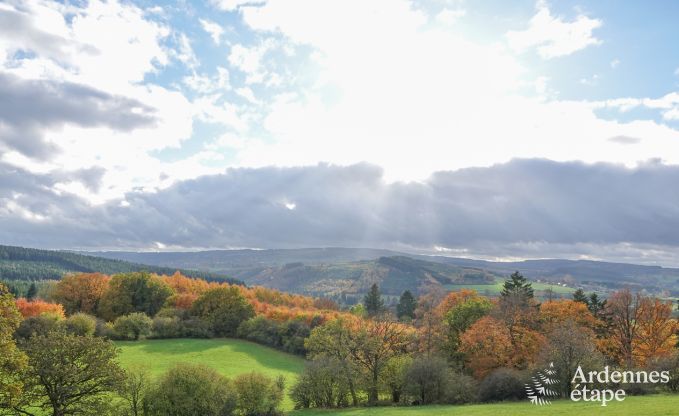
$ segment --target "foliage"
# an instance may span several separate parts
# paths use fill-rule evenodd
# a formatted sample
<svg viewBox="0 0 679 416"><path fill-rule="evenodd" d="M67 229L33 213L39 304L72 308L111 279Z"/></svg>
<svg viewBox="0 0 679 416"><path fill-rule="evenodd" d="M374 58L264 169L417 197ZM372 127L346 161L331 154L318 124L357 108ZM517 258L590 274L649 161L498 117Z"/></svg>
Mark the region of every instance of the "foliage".
<svg viewBox="0 0 679 416"><path fill-rule="evenodd" d="M37 316L43 314L51 314L59 316L63 318L65 314L62 305L55 303L48 302L38 299L30 301L25 298L20 298L16 300L16 305L24 318Z"/></svg>
<svg viewBox="0 0 679 416"><path fill-rule="evenodd" d="M228 416L233 414L236 407L236 395L232 383L212 369L203 365L189 364L178 364L162 376L157 384L146 393L145 402L148 416L192 416L196 415L207 416Z"/></svg>
<svg viewBox="0 0 679 416"><path fill-rule="evenodd" d="M399 302L397 306L397 317L401 320L410 320L414 319L415 315L415 310L417 306L417 302L412 293L408 290L404 291L399 299Z"/></svg>
<svg viewBox="0 0 679 416"><path fill-rule="evenodd" d="M582 303L586 305L587 307L589 304L589 300L584 291L580 288L578 288L572 295L574 301Z"/></svg>
<svg viewBox="0 0 679 416"><path fill-rule="evenodd" d="M99 273L81 273L65 275L57 284L54 294L54 298L58 303L62 304L67 313L71 314L80 312L97 315L99 303L107 288L110 277Z"/></svg>
<svg viewBox="0 0 679 416"><path fill-rule="evenodd" d="M520 400L526 398L525 385L527 378L524 374L516 370L507 368L498 368L482 380L479 386L479 399L484 402L490 402L512 400Z"/></svg>
<svg viewBox="0 0 679 416"><path fill-rule="evenodd" d="M517 271L512 273L508 279L504 282L503 289L501 295L503 298L514 295L518 295L522 298L527 299L533 298L534 295L531 283L527 281L527 279Z"/></svg>
<svg viewBox="0 0 679 416"><path fill-rule="evenodd" d="M25 340L37 335L46 335L50 332L56 329L61 321L61 316L50 314L43 314L36 316L30 317L23 320L15 332L14 335L17 340Z"/></svg>
<svg viewBox="0 0 679 416"><path fill-rule="evenodd" d="M343 375L344 367L336 358L320 357L307 363L306 367L292 388L291 397L297 409L315 407L321 408L344 407L348 405L349 387L347 378Z"/></svg>
<svg viewBox="0 0 679 416"><path fill-rule="evenodd" d="M477 379L483 378L491 371L497 368L510 365L514 352L512 345L511 336L508 330L500 320L487 316L478 320L466 331L462 334L461 338L460 351L466 354L468 367Z"/></svg>
<svg viewBox="0 0 679 416"><path fill-rule="evenodd" d="M113 327L114 333L117 339L128 340L138 340L142 337L148 336L151 332L153 321L144 313L137 312L131 314L119 317L114 322Z"/></svg>
<svg viewBox="0 0 679 416"><path fill-rule="evenodd" d="M119 387L118 394L124 399L127 404L126 415L133 416L145 416L144 404L149 387L150 389L151 380L147 369L143 367L137 367L139 368L125 370L125 377Z"/></svg>
<svg viewBox="0 0 679 416"><path fill-rule="evenodd" d="M415 359L407 372L406 378L407 382L406 386L406 390L414 399L417 404L426 404L439 403L443 402L446 395L449 380L448 375L449 370L445 359L434 356L422 356Z"/></svg>
<svg viewBox="0 0 679 416"><path fill-rule="evenodd" d="M257 316L246 321L242 322L238 328L237 333L238 337L246 339L291 353L305 356L306 350L304 346L304 341L310 334L311 329L309 325L299 319L282 322L278 322L268 319L263 316Z"/></svg>
<svg viewBox="0 0 679 416"><path fill-rule="evenodd" d="M489 299L475 294L465 298L454 304L450 307L443 317L445 333L446 337L443 348L454 360L459 361L463 358L459 352L460 342L460 336L474 323L489 313L493 306Z"/></svg>
<svg viewBox="0 0 679 416"><path fill-rule="evenodd" d="M146 272L134 272L132 273L114 275L109 282L108 287L101 299L98 310L100 317L109 321L115 320L115 318L135 312L142 312L153 317L163 306L165 302L172 294L172 289L161 279Z"/></svg>
<svg viewBox="0 0 679 416"><path fill-rule="evenodd" d="M400 355L391 358L386 364L380 376L380 382L381 390L387 392L391 397L392 403L399 403L402 399L402 395L406 385L408 371L412 364L413 360L410 355Z"/></svg>
<svg viewBox="0 0 679 416"><path fill-rule="evenodd" d="M382 300L378 285L375 282L371 287L369 291L365 296L363 300L363 304L369 316L374 316L380 313L384 310L384 301Z"/></svg>
<svg viewBox="0 0 679 416"><path fill-rule="evenodd" d="M233 384L237 395L237 408L244 416L268 416L275 415L280 413L279 408L283 398L285 384L285 380L281 375L274 380L260 373L252 372L237 376L234 380Z"/></svg>
<svg viewBox="0 0 679 416"><path fill-rule="evenodd" d="M63 321L62 325L65 330L70 333L81 336L94 336L96 329L97 321L95 317L84 313L77 313L70 316Z"/></svg>
<svg viewBox="0 0 679 416"><path fill-rule="evenodd" d="M239 325L244 321L256 315L252 306L236 287L219 287L204 292L194 303L191 310L192 314L199 317L209 324L212 330L216 336L235 336Z"/></svg>
<svg viewBox="0 0 679 416"><path fill-rule="evenodd" d="M38 335L19 343L29 360L29 367L23 375L26 384L21 403L15 407L30 415L28 409L36 406L45 411L49 410L52 414L61 416L66 415L95 414L101 413L110 403L109 394L117 390L124 377L123 371L116 362L117 350L111 342L97 337L82 337L57 330L45 335Z"/></svg>
<svg viewBox="0 0 679 416"><path fill-rule="evenodd" d="M21 315L15 304L14 298L7 287L0 283L0 408L7 407L12 407L22 394L23 388L23 381L19 376L25 368L27 364L27 358L24 353L17 348L15 341L12 336L15 330L19 327L21 320Z"/></svg>

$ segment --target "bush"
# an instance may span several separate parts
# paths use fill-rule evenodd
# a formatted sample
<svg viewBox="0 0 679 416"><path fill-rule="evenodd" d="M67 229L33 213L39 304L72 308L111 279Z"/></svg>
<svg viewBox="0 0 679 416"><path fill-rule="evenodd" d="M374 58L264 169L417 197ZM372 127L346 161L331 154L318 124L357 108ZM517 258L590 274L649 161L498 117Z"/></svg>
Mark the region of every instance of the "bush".
<svg viewBox="0 0 679 416"><path fill-rule="evenodd" d="M96 333L97 321L95 317L84 313L77 313L70 316L64 321L62 325L66 331L75 335L84 336L92 336Z"/></svg>
<svg viewBox="0 0 679 416"><path fill-rule="evenodd" d="M405 388L406 392L413 397L416 404L422 404L441 403L445 400L449 379L449 370L447 361L439 357L429 357L423 356L415 359L407 372L406 377L407 382Z"/></svg>
<svg viewBox="0 0 679 416"><path fill-rule="evenodd" d="M191 364L179 364L162 376L158 383L147 392L145 399L146 416L192 416L196 415L207 416L229 416L233 414L236 407L236 395L231 382L209 367Z"/></svg>
<svg viewBox="0 0 679 416"><path fill-rule="evenodd" d="M171 317L156 316L153 320L152 325L152 337L160 339L175 338L180 338L184 336L185 329L183 323L176 317L169 318Z"/></svg>
<svg viewBox="0 0 679 416"><path fill-rule="evenodd" d="M340 364L337 360L325 358L320 358L308 363L304 370L300 375L292 388L290 396L295 404L295 408L305 408L316 407L321 408L344 407L348 405L348 401L349 389L346 377L344 377Z"/></svg>
<svg viewBox="0 0 679 416"><path fill-rule="evenodd" d="M39 335L46 335L58 328L61 318L57 315L43 314L41 315L25 318L15 332L15 337L17 340L26 339Z"/></svg>
<svg viewBox="0 0 679 416"><path fill-rule="evenodd" d="M443 399L443 402L447 404L464 404L474 402L478 399L478 387L476 382L472 377L449 370L447 383Z"/></svg>
<svg viewBox="0 0 679 416"><path fill-rule="evenodd" d="M113 328L114 334L117 339L128 340L138 340L141 336L146 336L150 334L153 322L145 313L132 313L131 314L119 317L114 321Z"/></svg>
<svg viewBox="0 0 679 416"><path fill-rule="evenodd" d="M483 379L479 386L479 399L483 402L489 402L511 400L520 400L526 398L525 385L528 379L524 374L516 370L505 368L501 368L490 373L487 377Z"/></svg>
<svg viewBox="0 0 679 416"><path fill-rule="evenodd" d="M300 319L289 320L281 323L268 319L263 316L257 316L241 323L237 332L238 337L242 338L291 353L304 356L306 353L304 346L304 341L310 334L310 326Z"/></svg>
<svg viewBox="0 0 679 416"><path fill-rule="evenodd" d="M256 372L241 374L235 378L234 384L237 395L237 407L242 414L248 416L265 416L276 415L280 413L278 409L282 401L284 392L284 379L281 375L275 380Z"/></svg>

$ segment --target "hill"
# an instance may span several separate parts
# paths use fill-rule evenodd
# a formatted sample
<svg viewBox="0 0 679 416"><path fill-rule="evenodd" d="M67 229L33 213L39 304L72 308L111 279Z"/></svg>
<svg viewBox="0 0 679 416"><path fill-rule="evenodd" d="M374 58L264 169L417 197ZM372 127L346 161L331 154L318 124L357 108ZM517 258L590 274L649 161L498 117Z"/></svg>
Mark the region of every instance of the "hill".
<svg viewBox="0 0 679 416"><path fill-rule="evenodd" d="M98 272L109 274L133 272L142 270L160 274L172 274L178 270L186 276L203 278L207 280L218 280L241 284L237 279L233 279L223 274L206 271L199 271L134 263L125 261L91 256L71 252L46 250L0 245L0 279L7 280L33 280L58 279L67 273L76 272Z"/></svg>

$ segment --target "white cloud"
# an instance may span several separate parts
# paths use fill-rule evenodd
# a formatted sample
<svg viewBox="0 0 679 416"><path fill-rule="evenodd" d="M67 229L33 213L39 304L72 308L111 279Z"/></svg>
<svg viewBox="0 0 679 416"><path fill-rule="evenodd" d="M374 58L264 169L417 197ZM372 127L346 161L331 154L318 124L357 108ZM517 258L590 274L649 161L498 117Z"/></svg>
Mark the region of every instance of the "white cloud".
<svg viewBox="0 0 679 416"><path fill-rule="evenodd" d="M466 11L463 9L455 9L444 8L440 12L436 14L435 19L439 23L447 25L451 25L455 23L462 17L466 15Z"/></svg>
<svg viewBox="0 0 679 416"><path fill-rule="evenodd" d="M209 20L203 19L198 19L202 27L211 37L214 43L218 45L221 41L221 37L224 33L224 29L216 23Z"/></svg>
<svg viewBox="0 0 679 416"><path fill-rule="evenodd" d="M553 16L545 2L539 1L537 5L537 12L530 21L527 30L510 31L505 35L511 48L520 52L533 48L537 48L537 52L542 58L547 59L569 55L592 45L597 45L602 42L591 33L602 25L602 21L582 15L577 16L575 20L568 22L559 17Z"/></svg>
<svg viewBox="0 0 679 416"><path fill-rule="evenodd" d="M227 11L234 11L242 6L247 4L253 2L252 0L210 0L210 3L214 6L222 10Z"/></svg>
<svg viewBox="0 0 679 416"><path fill-rule="evenodd" d="M232 46L228 59L230 64L246 74L246 84L255 84L264 82L272 76L267 69L264 60L266 54L276 47L276 41L270 38L252 47L247 47L241 44L236 44Z"/></svg>

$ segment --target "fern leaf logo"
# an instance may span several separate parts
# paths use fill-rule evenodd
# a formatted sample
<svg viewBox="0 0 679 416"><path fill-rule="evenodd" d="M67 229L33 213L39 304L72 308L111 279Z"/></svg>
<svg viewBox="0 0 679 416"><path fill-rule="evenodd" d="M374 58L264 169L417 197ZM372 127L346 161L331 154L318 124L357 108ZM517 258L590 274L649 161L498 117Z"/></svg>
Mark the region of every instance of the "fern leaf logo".
<svg viewBox="0 0 679 416"><path fill-rule="evenodd" d="M558 393L550 387L560 382L555 378L556 372L552 361L547 369L537 372L531 379L531 383L525 385L528 398L532 404L542 406L551 404L550 399L557 397Z"/></svg>

